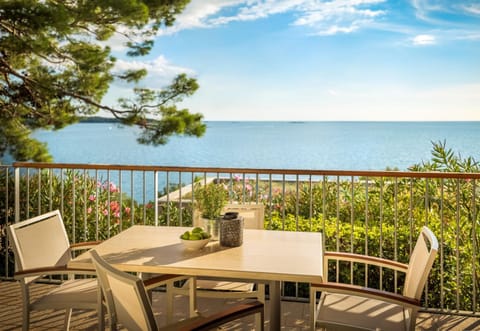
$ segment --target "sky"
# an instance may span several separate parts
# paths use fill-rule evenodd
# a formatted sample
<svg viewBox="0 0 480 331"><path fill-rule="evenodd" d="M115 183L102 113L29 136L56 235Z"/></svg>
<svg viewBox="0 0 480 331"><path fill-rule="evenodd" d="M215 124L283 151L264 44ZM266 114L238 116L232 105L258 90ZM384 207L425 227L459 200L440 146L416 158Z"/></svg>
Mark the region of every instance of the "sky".
<svg viewBox="0 0 480 331"><path fill-rule="evenodd" d="M168 84L180 72L196 78L200 86L197 92L179 105L195 113L202 113L205 120L300 121L480 121L480 0L242 0L192 0L178 17L173 27L161 30L156 38L154 48L148 56L140 58L126 58L121 55L124 50L113 41L112 46L117 56L117 68L148 68L149 74L142 85L152 88L160 88ZM113 85L106 100L125 93L125 86Z"/></svg>

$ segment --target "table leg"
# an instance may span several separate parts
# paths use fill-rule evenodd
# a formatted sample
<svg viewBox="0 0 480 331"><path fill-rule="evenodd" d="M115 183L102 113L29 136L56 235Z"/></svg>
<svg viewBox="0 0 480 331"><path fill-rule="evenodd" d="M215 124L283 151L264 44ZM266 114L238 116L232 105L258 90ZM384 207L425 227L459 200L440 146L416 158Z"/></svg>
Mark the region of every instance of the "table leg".
<svg viewBox="0 0 480 331"><path fill-rule="evenodd" d="M192 277L188 280L189 282L189 290L188 288L189 294L189 313L190 317L193 317L198 316L197 306L197 302L196 289L197 288L196 277Z"/></svg>
<svg viewBox="0 0 480 331"><path fill-rule="evenodd" d="M275 330L281 330L281 304L280 295L281 281L272 281L269 285L270 307L270 330L274 331Z"/></svg>

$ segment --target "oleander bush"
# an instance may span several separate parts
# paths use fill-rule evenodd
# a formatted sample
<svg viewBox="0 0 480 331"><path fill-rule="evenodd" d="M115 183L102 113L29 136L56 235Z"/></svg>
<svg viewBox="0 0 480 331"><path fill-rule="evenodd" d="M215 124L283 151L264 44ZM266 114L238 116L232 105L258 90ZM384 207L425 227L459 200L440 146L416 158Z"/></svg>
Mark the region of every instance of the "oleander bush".
<svg viewBox="0 0 480 331"><path fill-rule="evenodd" d="M135 224L154 225L154 202L140 204L121 190L114 181L97 179L84 172L67 170L61 174L43 170L38 173L20 176L20 221L55 209L60 209L67 233L71 242L104 240ZM0 275L13 276L13 256L7 244L6 226L14 221L14 176L0 171L0 227L1 261L6 263L0 263ZM170 202L159 207L158 225L191 225L191 208L182 208L182 216L177 203Z"/></svg>
<svg viewBox="0 0 480 331"><path fill-rule="evenodd" d="M480 311L479 299L480 295L480 260L478 254L480 239L480 223L478 213L480 209L480 189L474 180L460 179L362 178L356 181L346 180L335 180L302 185L299 193L288 190L282 198L273 196L271 200L264 201L267 209L265 227L274 230L301 231L324 231L326 249L378 256L407 263L422 225L427 225L436 235L440 244L440 251L436 259L427 284L428 296L423 298L432 307ZM480 172L478 163L470 157L465 159L445 147L445 143L433 143L432 161L412 166L411 170L419 171ZM343 281L401 292L403 284L402 276L391 272L382 275L382 284L378 268L369 268L366 272L363 266L352 266L347 263L338 270L339 280ZM336 264L331 264L330 274L337 275Z"/></svg>

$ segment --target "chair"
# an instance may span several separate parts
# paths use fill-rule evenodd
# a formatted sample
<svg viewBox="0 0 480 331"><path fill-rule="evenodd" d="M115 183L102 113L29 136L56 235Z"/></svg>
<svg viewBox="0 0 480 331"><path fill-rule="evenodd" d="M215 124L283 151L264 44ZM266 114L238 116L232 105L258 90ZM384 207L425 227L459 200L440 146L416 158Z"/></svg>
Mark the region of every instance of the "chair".
<svg viewBox="0 0 480 331"><path fill-rule="evenodd" d="M209 279L204 278L196 280L196 293L197 297L219 298L254 298L264 303L265 301L265 284L261 283L255 283L226 281L217 279ZM264 204L230 204L223 208L223 212L238 212L244 219L244 227L252 229L263 229L264 215ZM188 295L188 281L186 281L182 287L173 287L169 294L169 302L173 301L174 294ZM200 221L200 217L196 217L194 226L201 226Z"/></svg>
<svg viewBox="0 0 480 331"><path fill-rule="evenodd" d="M28 330L30 323L30 312L34 310L59 309L66 309L65 320L65 329L69 328L72 309L87 309L98 310L100 327L103 328L103 319L102 306L98 301L97 280L93 278L74 279L74 275L80 274L85 275L95 275L95 270L77 270L66 267L74 250L92 248L96 243L82 243L71 246L59 210L50 212L15 224L10 225L7 229L10 241L12 244L15 257L15 270L14 278L20 282L23 304L23 330ZM63 275L63 280L67 275L69 279L63 282L50 292L35 300L30 299L30 286L34 281L49 275Z"/></svg>
<svg viewBox="0 0 480 331"><path fill-rule="evenodd" d="M156 322L150 301L145 288L141 279L135 276L116 269L109 264L93 249L90 253L97 272L100 286L105 299L111 320L112 331L117 329L117 322L130 331L159 330L210 330L226 323L251 314L260 314L260 319L261 323L258 327L263 331L264 314L263 310L264 306L262 302L256 301L242 304L213 315L206 317L200 316L192 318L173 324L168 325L164 328L159 329Z"/></svg>
<svg viewBox="0 0 480 331"><path fill-rule="evenodd" d="M414 330L422 292L438 250L438 242L435 236L427 227L423 227L412 253L408 264L372 257L357 254L326 252L324 256L324 271L328 274L328 260L335 260L349 261L353 263L361 263L399 271L405 273L405 279L403 294L399 294L353 285L327 282L319 284L311 284L310 297L311 328L320 327L335 330ZM322 291L318 306L316 306L316 291ZM328 275L324 278L328 280Z"/></svg>

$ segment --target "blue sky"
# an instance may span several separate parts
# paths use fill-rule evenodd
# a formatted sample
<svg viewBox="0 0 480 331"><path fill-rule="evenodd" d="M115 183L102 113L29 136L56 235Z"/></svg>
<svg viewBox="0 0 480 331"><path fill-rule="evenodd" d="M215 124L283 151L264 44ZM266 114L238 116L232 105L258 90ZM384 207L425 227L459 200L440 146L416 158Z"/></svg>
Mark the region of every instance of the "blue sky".
<svg viewBox="0 0 480 331"><path fill-rule="evenodd" d="M145 67L151 72L144 83L148 87L159 88L167 84L177 73L184 72L198 79L200 90L181 105L204 115L205 120L299 120L303 121L356 120L480 120L480 0L327 0L283 0L269 1L243 0L192 0L173 27L159 32L153 52L148 57L131 59L119 57L118 68ZM108 98L124 93L124 87L114 85Z"/></svg>

